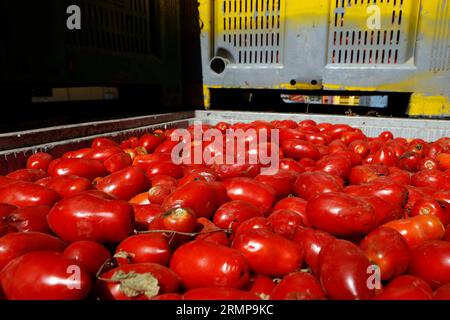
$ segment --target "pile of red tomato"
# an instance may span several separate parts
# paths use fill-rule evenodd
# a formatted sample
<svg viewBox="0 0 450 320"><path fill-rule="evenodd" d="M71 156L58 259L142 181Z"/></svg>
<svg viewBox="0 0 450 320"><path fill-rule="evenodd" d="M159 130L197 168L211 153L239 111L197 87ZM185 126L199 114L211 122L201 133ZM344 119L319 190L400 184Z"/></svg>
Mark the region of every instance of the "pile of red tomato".
<svg viewBox="0 0 450 320"><path fill-rule="evenodd" d="M370 139L362 131L343 124L316 123L310 120L299 122L281 121L228 124L223 122L213 126L225 135L226 130L253 129L257 132L279 129L279 144L260 142L280 154L279 171L272 175L261 175L262 164L212 164L180 165L172 162L171 152L180 141L172 141L174 130L160 130L120 142L105 138L94 139L90 148L71 151L56 159L47 153L36 153L29 158L27 167L0 177L0 299L187 299L251 300L256 299L291 300L334 299L450 299L450 137L433 142L395 137L389 131ZM203 150L212 146L201 141ZM202 125L202 133L211 126ZM227 150L211 150L219 154Z"/></svg>

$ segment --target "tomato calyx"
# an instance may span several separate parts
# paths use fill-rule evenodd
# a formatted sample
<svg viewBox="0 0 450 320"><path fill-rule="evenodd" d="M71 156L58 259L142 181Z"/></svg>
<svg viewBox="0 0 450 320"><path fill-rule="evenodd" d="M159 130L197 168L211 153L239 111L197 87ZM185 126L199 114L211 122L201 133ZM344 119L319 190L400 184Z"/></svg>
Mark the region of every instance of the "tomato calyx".
<svg viewBox="0 0 450 320"><path fill-rule="evenodd" d="M127 273L121 270L115 272L110 279L98 277L99 280L107 282L120 282L120 291L126 296L132 298L136 297L143 294L149 299L153 298L159 294L160 288L158 280L153 274L149 272L145 273L137 273L133 271Z"/></svg>

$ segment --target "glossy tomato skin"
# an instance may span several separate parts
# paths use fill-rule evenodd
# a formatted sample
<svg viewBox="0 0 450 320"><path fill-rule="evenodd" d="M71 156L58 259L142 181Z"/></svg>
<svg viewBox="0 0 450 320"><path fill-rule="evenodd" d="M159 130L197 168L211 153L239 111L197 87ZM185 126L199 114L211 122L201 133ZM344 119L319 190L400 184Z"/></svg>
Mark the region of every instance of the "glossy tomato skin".
<svg viewBox="0 0 450 320"><path fill-rule="evenodd" d="M54 166L50 168L48 172L50 176L65 176L69 175L82 177L87 179L91 181L98 177L102 177L107 175L108 173L102 162L98 160L90 159L84 159L72 158L68 159L64 158L65 159L58 159Z"/></svg>
<svg viewBox="0 0 450 320"><path fill-rule="evenodd" d="M233 228L235 231L239 225L243 222L251 218L256 217L260 217L265 216L260 209L254 205L248 202L240 200L236 200L234 201L226 202L216 210L213 218L213 222L220 228L225 229Z"/></svg>
<svg viewBox="0 0 450 320"><path fill-rule="evenodd" d="M281 148L286 157L291 158L297 160L304 158L310 158L314 160L318 160L321 156L319 151L316 146L312 143L308 141L301 140L295 139L290 139L281 142Z"/></svg>
<svg viewBox="0 0 450 320"><path fill-rule="evenodd" d="M356 196L376 196L390 203L398 205L402 207L406 204L408 193L407 188L402 185L395 183L382 183L372 182L374 183L364 185L354 186L349 186L344 189L345 193Z"/></svg>
<svg viewBox="0 0 450 320"><path fill-rule="evenodd" d="M0 203L10 204L19 207L26 207L43 205L47 205L52 206L59 198L58 194L54 191L33 183L18 181L20 182L14 182L0 187Z"/></svg>
<svg viewBox="0 0 450 320"><path fill-rule="evenodd" d="M450 216L448 212L440 205L440 203L435 200L431 199L421 199L417 200L408 215L412 217L419 215L434 215L438 217L444 226L447 226L450 222Z"/></svg>
<svg viewBox="0 0 450 320"><path fill-rule="evenodd" d="M450 283L441 287L436 290L434 296L434 300L450 300Z"/></svg>
<svg viewBox="0 0 450 320"><path fill-rule="evenodd" d="M165 200L175 189L166 185L158 185L154 186L149 190L147 194L147 198L151 204L157 204L161 205Z"/></svg>
<svg viewBox="0 0 450 320"><path fill-rule="evenodd" d="M183 208L179 207L177 208L173 208L168 211L163 213L155 218L149 225L149 230L166 230L175 231L179 232L192 233L197 225L197 217L194 211L188 208Z"/></svg>
<svg viewBox="0 0 450 320"><path fill-rule="evenodd" d="M54 252L32 252L19 257L14 260L4 268L0 274L0 280L5 296L8 300L84 300L88 295L91 288L91 279L89 274L85 268L77 265L76 261L65 257L62 254ZM74 278L75 271L77 276Z"/></svg>
<svg viewBox="0 0 450 320"><path fill-rule="evenodd" d="M263 217L253 217L241 223L236 229L231 236L231 238L235 238L239 236L241 233L245 233L245 232L256 229L264 229L269 231L273 231L271 227L267 218Z"/></svg>
<svg viewBox="0 0 450 320"><path fill-rule="evenodd" d="M8 174L6 177L11 179L16 180L27 182L35 182L38 180L45 178L47 175L46 171L45 171L41 169L19 169Z"/></svg>
<svg viewBox="0 0 450 320"><path fill-rule="evenodd" d="M157 217L162 214L163 214L163 210L162 210L160 205L152 204L148 204L146 205L132 205L134 211L135 227L138 231L144 231L148 230L150 223Z"/></svg>
<svg viewBox="0 0 450 320"><path fill-rule="evenodd" d="M300 268L303 264L304 252L303 247L266 229L255 229L244 232L239 232L233 241L232 246L242 252L247 259L253 271L260 274L275 277L281 277Z"/></svg>
<svg viewBox="0 0 450 320"><path fill-rule="evenodd" d="M294 184L297 178L298 173L292 171L282 170L278 170L277 174L271 175L259 175L254 179L272 187L275 191L279 199L285 198L294 192Z"/></svg>
<svg viewBox="0 0 450 320"><path fill-rule="evenodd" d="M245 287L245 291L248 291L253 293L265 300L269 298L272 293L274 288L275 288L276 284L275 280L269 277L263 275L258 274L251 276L251 278L249 284Z"/></svg>
<svg viewBox="0 0 450 320"><path fill-rule="evenodd" d="M68 242L73 242L83 240L93 241L101 243L112 243L119 242L126 238L131 232L133 227L133 209L129 204L123 201L115 200L109 200L88 194L80 194L72 197L63 199L55 205L47 216L47 220L50 227L60 238Z"/></svg>
<svg viewBox="0 0 450 320"><path fill-rule="evenodd" d="M155 162L150 164L148 167L146 172L148 177L151 178L157 175L167 175L177 179L181 178L183 175L183 170L181 166L173 163L170 161L162 161L158 162Z"/></svg>
<svg viewBox="0 0 450 320"><path fill-rule="evenodd" d="M249 274L250 268L243 254L237 250L202 240L194 240L178 248L174 253L170 263L170 268L176 272L181 277L184 287L189 290L189 289L225 286L238 289L243 287L249 280Z"/></svg>
<svg viewBox="0 0 450 320"><path fill-rule="evenodd" d="M305 168L298 162L293 159L289 158L284 158L280 160L279 166L281 170L285 170L301 173L305 172ZM310 160L313 161L314 163L314 160Z"/></svg>
<svg viewBox="0 0 450 320"><path fill-rule="evenodd" d="M349 177L351 170L352 166L352 162L350 158L343 155L335 154L331 155L321 158L318 162L317 160L316 169L339 177L345 180Z"/></svg>
<svg viewBox="0 0 450 320"><path fill-rule="evenodd" d="M299 226L304 226L302 216L294 211L286 209L282 209L280 210L274 210L268 217L268 221L274 232L288 239L292 240L296 231Z"/></svg>
<svg viewBox="0 0 450 320"><path fill-rule="evenodd" d="M407 242L398 231L388 228L378 228L367 235L360 244L360 248L365 252L370 261L380 267L381 277L383 281L391 279L406 272L410 263L410 249Z"/></svg>
<svg viewBox="0 0 450 320"><path fill-rule="evenodd" d="M450 179L442 171L436 170L425 170L418 172L412 176L412 185L418 187L429 187L438 190L444 190L450 188Z"/></svg>
<svg viewBox="0 0 450 320"><path fill-rule="evenodd" d="M337 240L331 242L322 249L319 259L320 281L328 297L334 300L366 300L372 297L374 292L370 290L367 284L368 276L367 270L371 264L362 250L352 243L344 240Z"/></svg>
<svg viewBox="0 0 450 320"><path fill-rule="evenodd" d="M126 264L102 274L96 285L96 294L98 298L109 300L149 300L161 294L172 293L177 293L181 283L180 279L175 272L164 266L153 263L139 263L135 264ZM146 285L141 285L144 280Z"/></svg>
<svg viewBox="0 0 450 320"><path fill-rule="evenodd" d="M450 282L450 242L435 240L433 241L426 241L412 250L411 267L410 271L412 275L417 276L426 281L435 289Z"/></svg>
<svg viewBox="0 0 450 320"><path fill-rule="evenodd" d="M134 167L130 167L114 173L102 179L96 186L97 189L106 193L114 197L114 198L127 201L138 194L147 190L150 186L150 182L142 169Z"/></svg>
<svg viewBox="0 0 450 320"><path fill-rule="evenodd" d="M395 220L400 219L404 216L404 211L402 207L394 203L387 202L379 197L375 196L361 196L360 198L364 200L369 203L372 207L374 211L376 218L376 225L379 226L391 221Z"/></svg>
<svg viewBox="0 0 450 320"><path fill-rule="evenodd" d="M139 167L143 170L147 171L147 170L151 164L159 162L167 162L171 160L171 156L170 153L160 153L156 154L155 153L151 154L137 155L133 160L133 166Z"/></svg>
<svg viewBox="0 0 450 320"><path fill-rule="evenodd" d="M153 153L159 145L163 143L165 139L165 136L161 134L144 134L139 140L139 146L144 147L148 153Z"/></svg>
<svg viewBox="0 0 450 320"><path fill-rule="evenodd" d="M52 155L43 152L39 152L34 154L28 158L26 167L29 169L38 169L42 170L47 171L49 165L53 160L54 159Z"/></svg>
<svg viewBox="0 0 450 320"><path fill-rule="evenodd" d="M7 217L7 221L9 226L16 231L21 232L32 232L30 231L45 233L51 234L51 231L47 223L46 217L49 212L51 208L50 206L38 206L32 207L20 208L16 210Z"/></svg>
<svg viewBox="0 0 450 320"><path fill-rule="evenodd" d="M309 200L315 196L319 194L330 192L337 192L342 191L343 187L342 181L338 178L334 176L324 172L306 172L299 175L296 182L295 181L294 191L297 196L306 200Z"/></svg>
<svg viewBox="0 0 450 320"><path fill-rule="evenodd" d="M210 218L217 209L225 202L221 195L225 193L225 189L221 182L194 181L179 187L166 198L162 204L162 209L165 211L178 207L189 208L193 210L197 217L201 217Z"/></svg>
<svg viewBox="0 0 450 320"><path fill-rule="evenodd" d="M113 155L106 160L104 161L104 165L107 171L111 173L113 173L119 171L128 167L132 165L132 160L131 156L127 153L119 153Z"/></svg>
<svg viewBox="0 0 450 320"><path fill-rule="evenodd" d="M231 300L229 301L244 300L261 300L257 295L253 293L240 290L234 288L224 287L215 287L213 288L203 288L193 289L186 292L183 296L183 300L220 300L224 301Z"/></svg>
<svg viewBox="0 0 450 320"><path fill-rule="evenodd" d="M294 196L290 196L290 197L285 198L276 203L273 209L273 211L280 210L290 210L295 212L302 217L302 225L309 227L311 226L307 219L306 214L306 207L307 201L303 199Z"/></svg>
<svg viewBox="0 0 450 320"><path fill-rule="evenodd" d="M261 209L262 213L266 215L270 212L277 199L276 195L276 191L271 187L260 182L249 178L234 178L223 181L223 183L226 189L228 196L231 200L240 200L248 202L252 204Z"/></svg>
<svg viewBox="0 0 450 320"><path fill-rule="evenodd" d="M394 279L384 288L382 292L374 297L374 300L433 300L433 293L431 287L423 280L419 278L409 275L403 275L405 276L400 276Z"/></svg>
<svg viewBox="0 0 450 320"><path fill-rule="evenodd" d="M26 253L36 251L52 251L61 252L65 249L66 245L63 241L53 236L47 234L36 232L23 232L19 233L11 233L0 238L0 270L4 268L10 261Z"/></svg>
<svg viewBox="0 0 450 320"><path fill-rule="evenodd" d="M373 164L369 165L367 164L353 167L350 172L349 181L351 185L359 185L368 183L372 182L380 177L389 175L389 171L388 167L383 165L377 164Z"/></svg>
<svg viewBox="0 0 450 320"><path fill-rule="evenodd" d="M317 228L338 236L350 236L367 233L376 227L376 215L371 205L360 198L342 193L337 193L332 192L319 195L311 199L306 206L306 212L308 220L313 226Z"/></svg>
<svg viewBox="0 0 450 320"><path fill-rule="evenodd" d="M81 148L83 149L74 150L64 153L62 157L60 158L69 159L81 159L83 158L93 150L92 148ZM50 171L52 164L57 163L59 159L55 159L49 166L48 171Z"/></svg>
<svg viewBox="0 0 450 320"><path fill-rule="evenodd" d="M104 146L106 147L101 147L95 148L89 153L85 156L85 159L92 159L100 161L103 163L105 161L113 155L123 153L122 149L116 146Z"/></svg>
<svg viewBox="0 0 450 320"><path fill-rule="evenodd" d="M293 272L284 277L281 282L277 284L272 293L270 297L271 300L325 300L326 296L322 288L320 283L316 277L309 273L303 272Z"/></svg>
<svg viewBox="0 0 450 320"><path fill-rule="evenodd" d="M410 248L414 248L428 240L438 240L442 239L445 233L445 229L440 220L435 216L420 215L418 216L406 219L395 220L383 225L383 226L388 228L392 228L398 231L405 239L410 247Z"/></svg>
<svg viewBox="0 0 450 320"><path fill-rule="evenodd" d="M305 261L307 265L317 277L319 274L319 258L321 250L327 245L332 242L336 240L336 238L330 234L323 231L309 228L305 228L299 227L295 233L293 241L302 245L305 251Z"/></svg>
<svg viewBox="0 0 450 320"><path fill-rule="evenodd" d="M154 234L143 234L131 236L123 241L117 246L115 254L116 261L118 262L119 266L124 264L143 263L157 263L163 265L168 265L171 255L171 251L168 243L164 236L156 233Z"/></svg>
<svg viewBox="0 0 450 320"><path fill-rule="evenodd" d="M100 137L102 138L97 138L93 140L90 147L95 149L97 148L112 147L116 147L119 145L113 140L108 138Z"/></svg>
<svg viewBox="0 0 450 320"><path fill-rule="evenodd" d="M98 243L90 241L78 241L71 244L63 251L63 255L68 258L75 260L80 265L86 268L86 269L92 276L96 276L99 271L106 261L110 260L112 257L110 253L107 248Z"/></svg>
<svg viewBox="0 0 450 320"><path fill-rule="evenodd" d="M51 177L41 180L37 181L36 183L41 185L56 192L59 196L63 198L72 196L84 191L88 190L93 188L91 183L88 179L80 177L72 176L59 176L55 177Z"/></svg>

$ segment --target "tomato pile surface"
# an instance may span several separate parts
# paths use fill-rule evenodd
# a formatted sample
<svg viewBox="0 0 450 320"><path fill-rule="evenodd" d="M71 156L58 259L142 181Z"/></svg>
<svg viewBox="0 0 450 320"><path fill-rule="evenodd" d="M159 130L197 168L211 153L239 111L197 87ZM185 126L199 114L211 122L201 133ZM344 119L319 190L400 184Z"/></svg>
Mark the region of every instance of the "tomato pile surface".
<svg viewBox="0 0 450 320"><path fill-rule="evenodd" d="M181 140L174 139L175 129L160 130L119 142L104 138L94 139L90 148L71 151L56 159L46 153L36 153L29 158L25 168L0 177L0 299L55 299L186 300L218 299L223 300L258 300L375 299L379 300L450 299L450 138L444 137L434 142L396 137L385 131L377 137L367 137L362 131L343 124L316 123L311 120L296 122L288 120L231 124L222 122L213 127L204 124L198 130L219 129L225 142L227 131L251 129L258 133L279 130L279 143L246 140L246 158L265 149L279 153L279 169L270 175L261 174L262 162L225 163L176 164L171 154ZM189 139L188 146L209 152L217 159L228 151L209 142Z"/></svg>

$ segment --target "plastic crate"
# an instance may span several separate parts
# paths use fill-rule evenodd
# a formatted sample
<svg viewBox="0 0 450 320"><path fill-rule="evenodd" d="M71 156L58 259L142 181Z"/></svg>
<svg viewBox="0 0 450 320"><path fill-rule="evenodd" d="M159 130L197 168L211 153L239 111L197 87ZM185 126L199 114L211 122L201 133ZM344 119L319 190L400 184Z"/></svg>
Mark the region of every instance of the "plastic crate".
<svg viewBox="0 0 450 320"><path fill-rule="evenodd" d="M412 93L409 115L450 116L450 3L445 0L315 0L200 0L200 13L202 32L202 57L205 98L205 104L209 106L209 89L226 88L300 90L372 91Z"/></svg>

